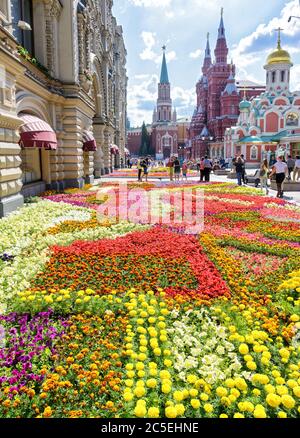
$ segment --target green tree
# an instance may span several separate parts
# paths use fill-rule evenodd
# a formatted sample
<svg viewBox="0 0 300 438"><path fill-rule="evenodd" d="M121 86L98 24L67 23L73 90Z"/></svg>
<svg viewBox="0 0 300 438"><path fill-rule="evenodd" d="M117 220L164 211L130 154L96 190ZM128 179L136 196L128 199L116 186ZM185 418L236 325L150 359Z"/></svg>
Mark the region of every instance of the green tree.
<svg viewBox="0 0 300 438"><path fill-rule="evenodd" d="M143 122L142 129L141 138L141 142L139 152L140 156L150 155L150 136L147 129L145 122Z"/></svg>

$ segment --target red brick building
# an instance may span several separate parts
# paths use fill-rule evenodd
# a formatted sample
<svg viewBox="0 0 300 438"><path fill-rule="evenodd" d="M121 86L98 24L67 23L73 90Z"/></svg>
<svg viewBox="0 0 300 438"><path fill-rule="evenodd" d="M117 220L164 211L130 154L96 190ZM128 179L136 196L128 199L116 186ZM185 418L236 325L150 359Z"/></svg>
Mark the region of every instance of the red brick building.
<svg viewBox="0 0 300 438"><path fill-rule="evenodd" d="M202 76L196 85L197 105L192 118L190 128L190 137L191 157L196 159L208 153L212 158L224 156L224 142L223 144L225 130L237 123L239 114L239 104L243 97L245 91L248 99L257 95L264 91L265 87L249 81L235 81L235 66L232 62L228 64L228 49L226 39L222 8L220 24L218 30L218 36L214 52L215 60L213 63L212 59L208 33L204 60L202 68Z"/></svg>

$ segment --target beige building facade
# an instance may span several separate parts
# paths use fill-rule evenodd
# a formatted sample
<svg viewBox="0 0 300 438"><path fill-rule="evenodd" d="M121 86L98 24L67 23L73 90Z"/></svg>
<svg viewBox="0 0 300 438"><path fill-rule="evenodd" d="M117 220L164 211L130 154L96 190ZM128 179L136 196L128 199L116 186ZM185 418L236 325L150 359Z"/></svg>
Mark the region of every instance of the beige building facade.
<svg viewBox="0 0 300 438"><path fill-rule="evenodd" d="M22 205L24 197L38 194L49 188L60 190L66 187L80 187L107 173L125 161L126 90L127 86L126 67L126 51L121 27L112 14L112 0L0 0L0 218ZM23 30L19 20L29 23L31 30Z"/></svg>

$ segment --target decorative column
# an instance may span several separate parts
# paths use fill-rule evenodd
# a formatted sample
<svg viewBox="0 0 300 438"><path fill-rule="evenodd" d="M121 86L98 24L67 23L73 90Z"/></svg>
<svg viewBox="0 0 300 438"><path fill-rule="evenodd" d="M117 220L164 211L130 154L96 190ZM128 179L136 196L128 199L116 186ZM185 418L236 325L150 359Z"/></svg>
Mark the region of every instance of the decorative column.
<svg viewBox="0 0 300 438"><path fill-rule="evenodd" d="M62 9L62 7L59 0L47 0L45 7L45 23L46 45L46 65L50 72L54 77L58 77L59 74L58 69L58 35L57 22Z"/></svg>
<svg viewBox="0 0 300 438"><path fill-rule="evenodd" d="M97 151L95 151L94 156L94 173L96 178L98 178L105 173L104 168L104 154L102 149L104 145L104 129L105 127L103 123L98 123L94 121L93 128L94 137L96 141L97 145Z"/></svg>
<svg viewBox="0 0 300 438"><path fill-rule="evenodd" d="M107 126L104 131L104 142L103 146L104 160L104 173L107 174L111 172L112 172L112 159L110 150L111 140L111 133L109 128Z"/></svg>
<svg viewBox="0 0 300 438"><path fill-rule="evenodd" d="M21 167L20 146L18 145L19 137L17 133L18 128L24 122L18 118L15 112L15 78L7 72L4 65L0 65L0 217L5 216L17 208L23 205L23 197L20 193L22 186L21 176L22 174Z"/></svg>
<svg viewBox="0 0 300 438"><path fill-rule="evenodd" d="M69 187L82 188L84 184L84 169L82 145L81 114L76 108L68 108L64 108L64 115L63 124L64 134L62 147L63 153L64 181L63 183L64 187Z"/></svg>

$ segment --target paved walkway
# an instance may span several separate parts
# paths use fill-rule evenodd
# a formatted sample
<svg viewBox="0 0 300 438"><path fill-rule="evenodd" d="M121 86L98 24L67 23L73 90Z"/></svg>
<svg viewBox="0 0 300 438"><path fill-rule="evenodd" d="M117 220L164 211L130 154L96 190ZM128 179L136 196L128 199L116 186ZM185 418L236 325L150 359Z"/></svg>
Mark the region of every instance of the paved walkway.
<svg viewBox="0 0 300 438"><path fill-rule="evenodd" d="M96 185L99 181L108 182L114 182L127 180L132 182L133 181L137 181L137 177L111 177L107 176L100 179L94 180ZM300 206L300 192L286 192L284 195L284 199L289 202L299 204ZM236 179L229 179L225 176L211 174L211 182L219 182L236 183ZM155 177L155 178L148 177L148 182L157 182L159 181L163 182L167 182L170 180L167 178L159 178ZM269 197L276 197L277 191L269 189ZM188 177L188 181L193 181L198 182L200 177ZM253 188L259 192L257 193L262 193L260 188L255 189L254 184L250 184L246 186Z"/></svg>

